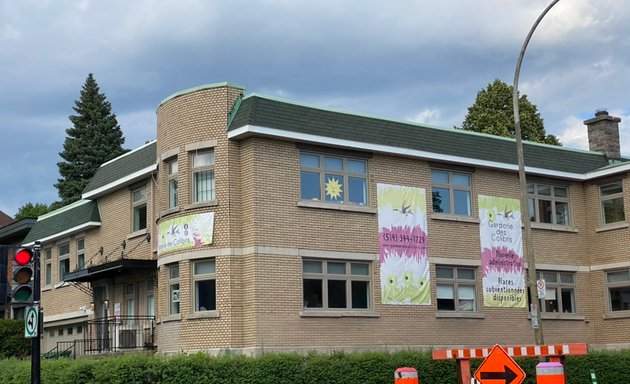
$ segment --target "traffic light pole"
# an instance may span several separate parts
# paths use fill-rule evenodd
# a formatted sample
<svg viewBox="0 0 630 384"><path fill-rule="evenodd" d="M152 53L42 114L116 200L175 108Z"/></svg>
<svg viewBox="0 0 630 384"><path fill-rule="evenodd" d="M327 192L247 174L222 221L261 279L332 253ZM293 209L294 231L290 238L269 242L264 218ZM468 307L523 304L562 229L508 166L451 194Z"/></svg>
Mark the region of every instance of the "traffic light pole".
<svg viewBox="0 0 630 384"><path fill-rule="evenodd" d="M37 336L32 338L31 355L31 384L40 384L41 380L41 340L43 329L43 320L41 304L41 292L40 269L40 252L41 246L39 241L36 241L33 247L33 267L34 271L33 282L33 303L37 308L37 314L38 318L37 325Z"/></svg>

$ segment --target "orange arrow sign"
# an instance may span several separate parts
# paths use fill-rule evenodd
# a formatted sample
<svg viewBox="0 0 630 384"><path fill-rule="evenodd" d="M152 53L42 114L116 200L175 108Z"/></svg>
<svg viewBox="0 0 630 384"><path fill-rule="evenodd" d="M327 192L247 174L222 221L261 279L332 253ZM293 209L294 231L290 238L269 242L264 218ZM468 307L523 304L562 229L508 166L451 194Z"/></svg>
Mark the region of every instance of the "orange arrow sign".
<svg viewBox="0 0 630 384"><path fill-rule="evenodd" d="M501 346L495 345L489 354L476 371L474 377L483 384L521 384L526 376L525 372L522 369L509 355Z"/></svg>

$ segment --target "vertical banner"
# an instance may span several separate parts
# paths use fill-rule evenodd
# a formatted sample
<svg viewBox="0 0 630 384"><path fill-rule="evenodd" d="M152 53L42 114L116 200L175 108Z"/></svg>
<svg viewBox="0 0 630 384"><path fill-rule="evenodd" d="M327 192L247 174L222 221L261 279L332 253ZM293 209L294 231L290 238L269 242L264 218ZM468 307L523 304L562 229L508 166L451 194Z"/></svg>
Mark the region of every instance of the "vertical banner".
<svg viewBox="0 0 630 384"><path fill-rule="evenodd" d="M383 304L427 305L431 304L430 293L429 263L427 252L427 233L426 196L425 189L384 184L377 184L377 191L379 240L380 254L381 296Z"/></svg>
<svg viewBox="0 0 630 384"><path fill-rule="evenodd" d="M522 245L522 239L520 201L516 199L479 195L478 197L479 207L482 276L484 303L485 307L526 308L527 302Z"/></svg>

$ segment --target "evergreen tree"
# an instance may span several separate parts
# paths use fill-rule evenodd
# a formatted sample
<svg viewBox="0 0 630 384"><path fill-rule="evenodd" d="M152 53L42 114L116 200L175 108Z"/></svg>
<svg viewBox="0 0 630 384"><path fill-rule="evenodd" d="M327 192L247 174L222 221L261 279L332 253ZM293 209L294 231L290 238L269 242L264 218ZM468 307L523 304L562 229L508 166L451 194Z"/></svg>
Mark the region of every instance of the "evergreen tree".
<svg viewBox="0 0 630 384"><path fill-rule="evenodd" d="M513 87L497 79L486 88L478 92L474 104L469 108L461 129L466 130L491 134L500 136L515 137L515 128L512 99ZM562 145L555 135L546 134L543 121L536 106L529 101L526 95L521 95L519 99L519 104L522 136L523 140L556 145Z"/></svg>
<svg viewBox="0 0 630 384"><path fill-rule="evenodd" d="M80 93L80 99L76 101L73 109L77 114L68 117L74 126L66 130L67 136L60 156L65 161L57 163L61 177L55 186L61 199L61 204L66 205L80 199L83 190L100 165L126 152L122 146L125 140L115 115L111 111L111 104L106 100L106 96L99 92L99 87L90 72Z"/></svg>

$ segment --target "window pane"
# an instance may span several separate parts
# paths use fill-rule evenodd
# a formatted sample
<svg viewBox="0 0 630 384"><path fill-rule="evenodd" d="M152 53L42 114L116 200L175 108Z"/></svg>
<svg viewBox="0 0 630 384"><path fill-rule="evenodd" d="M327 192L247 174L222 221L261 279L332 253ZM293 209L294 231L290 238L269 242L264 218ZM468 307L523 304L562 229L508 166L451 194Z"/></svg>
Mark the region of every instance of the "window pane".
<svg viewBox="0 0 630 384"><path fill-rule="evenodd" d="M304 260L303 263L303 272L306 273L323 273L322 261Z"/></svg>
<svg viewBox="0 0 630 384"><path fill-rule="evenodd" d="M528 199L528 209L530 217L530 221L533 222L537 221L536 220L536 215L535 204L534 199L530 199L532 198Z"/></svg>
<svg viewBox="0 0 630 384"><path fill-rule="evenodd" d="M562 312L565 313L574 313L575 311L575 305L574 290L572 289L566 288L562 288L561 290L562 308Z"/></svg>
<svg viewBox="0 0 630 384"><path fill-rule="evenodd" d="M214 164L214 152L212 151L204 151L202 152L198 152L193 155L193 167L197 167L210 166Z"/></svg>
<svg viewBox="0 0 630 384"><path fill-rule="evenodd" d="M79 250L83 250L84 248L84 239L80 239L78 240L77 241L77 249Z"/></svg>
<svg viewBox="0 0 630 384"><path fill-rule="evenodd" d="M308 154L301 153L303 154L300 154L300 164L302 167L319 168L320 166L320 156L316 155Z"/></svg>
<svg viewBox="0 0 630 384"><path fill-rule="evenodd" d="M203 280L195 282L195 298L196 296L195 309L196 311L215 310L216 308L216 282L213 278L212 280Z"/></svg>
<svg viewBox="0 0 630 384"><path fill-rule="evenodd" d="M461 186L470 186L470 177L469 175L459 174L454 173L452 181L453 180L452 184L454 185Z"/></svg>
<svg viewBox="0 0 630 384"><path fill-rule="evenodd" d="M458 279L463 279L474 280L475 278L475 270L473 269L463 268L459 268L458 267L457 272Z"/></svg>
<svg viewBox="0 0 630 384"><path fill-rule="evenodd" d="M180 312L179 285L180 284L171 284L170 287L170 298L171 302L170 311L171 314L176 314Z"/></svg>
<svg viewBox="0 0 630 384"><path fill-rule="evenodd" d="M543 277L547 283L557 283L557 273L553 272L543 272Z"/></svg>
<svg viewBox="0 0 630 384"><path fill-rule="evenodd" d="M301 171L301 198L308 200L321 200L320 191L320 174L318 173L309 172Z"/></svg>
<svg viewBox="0 0 630 384"><path fill-rule="evenodd" d="M526 185L526 189L527 193L532 194L534 193L534 184L532 183L527 183Z"/></svg>
<svg viewBox="0 0 630 384"><path fill-rule="evenodd" d="M215 273L215 260L208 260L204 261L201 261L195 262L194 267L194 273L195 275L204 274L211 274Z"/></svg>
<svg viewBox="0 0 630 384"><path fill-rule="evenodd" d="M551 223L551 201L539 199L538 202L538 218L539 222L544 223Z"/></svg>
<svg viewBox="0 0 630 384"><path fill-rule="evenodd" d="M356 308L367 309L369 306L369 302L368 300L369 296L368 291L369 293L369 282L365 281L352 281L351 284L352 293L351 291L352 299L352 308Z"/></svg>
<svg viewBox="0 0 630 384"><path fill-rule="evenodd" d="M432 171L432 183L435 183L448 184L449 182L448 172L440 171L434 171L436 170Z"/></svg>
<svg viewBox="0 0 630 384"><path fill-rule="evenodd" d="M439 278L445 278L450 279L454 278L454 273L453 268L437 267L436 270L436 277Z"/></svg>
<svg viewBox="0 0 630 384"><path fill-rule="evenodd" d="M614 194L621 193L623 192L622 188L622 184L620 182L616 183L603 186L600 187L600 191L601 195L605 196Z"/></svg>
<svg viewBox="0 0 630 384"><path fill-rule="evenodd" d="M179 276L179 267L178 265L174 265L169 267L169 276L171 279L178 278Z"/></svg>
<svg viewBox="0 0 630 384"><path fill-rule="evenodd" d="M625 220L624 206L623 202L623 198L619 197L619 198L610 199L602 201L602 204L604 212L604 224L617 222Z"/></svg>
<svg viewBox="0 0 630 384"><path fill-rule="evenodd" d="M349 202L361 205L365 205L367 203L367 199L366 194L367 194L366 181L364 178L359 178L349 177L348 182L349 186L348 195Z"/></svg>
<svg viewBox="0 0 630 384"><path fill-rule="evenodd" d="M459 285L458 288L458 295L459 299L470 300L474 300L475 296L475 288L476 287L472 286Z"/></svg>
<svg viewBox="0 0 630 384"><path fill-rule="evenodd" d="M574 275L570 273L560 273L560 282L564 284L574 284Z"/></svg>
<svg viewBox="0 0 630 384"><path fill-rule="evenodd" d="M328 280L328 308L347 308L346 299L346 280Z"/></svg>
<svg viewBox="0 0 630 384"><path fill-rule="evenodd" d="M142 189L140 189L133 192L133 202L137 202L146 200L146 189L144 188Z"/></svg>
<svg viewBox="0 0 630 384"><path fill-rule="evenodd" d="M548 185L538 185L538 191L537 191L539 195L550 196L551 194L551 187Z"/></svg>
<svg viewBox="0 0 630 384"><path fill-rule="evenodd" d="M346 272L346 263L328 262L327 265L327 272L330 274L345 274Z"/></svg>
<svg viewBox="0 0 630 384"><path fill-rule="evenodd" d="M171 175L178 173L178 161L176 160L168 163L168 174Z"/></svg>
<svg viewBox="0 0 630 384"><path fill-rule="evenodd" d="M142 205L137 207L134 207L134 225L133 230L135 231L139 230L146 229L147 225L147 210L146 203Z"/></svg>
<svg viewBox="0 0 630 384"><path fill-rule="evenodd" d="M545 294L546 298L546 300L556 300L557 298L556 292L556 288L546 288Z"/></svg>
<svg viewBox="0 0 630 384"><path fill-rule="evenodd" d="M59 255L64 255L70 253L69 244L64 244L59 246Z"/></svg>
<svg viewBox="0 0 630 384"><path fill-rule="evenodd" d="M617 282L621 282L630 281L630 274L628 270L623 270L625 271L621 271L611 272L607 273L607 282L612 283Z"/></svg>
<svg viewBox="0 0 630 384"><path fill-rule="evenodd" d="M366 172L366 162L364 161L350 160L347 161L348 167L348 172L355 173L360 173L365 174Z"/></svg>
<svg viewBox="0 0 630 384"><path fill-rule="evenodd" d="M359 275L368 276L369 274L369 265L364 263L351 263L351 274L354 275Z"/></svg>
<svg viewBox="0 0 630 384"><path fill-rule="evenodd" d="M433 188L432 191L433 208L433 212L440 213L451 213L450 206L450 201L448 189L442 188Z"/></svg>
<svg viewBox="0 0 630 384"><path fill-rule="evenodd" d="M322 284L322 280L308 279L304 279L303 283L304 301L304 308L322 308L323 306Z"/></svg>
<svg viewBox="0 0 630 384"><path fill-rule="evenodd" d="M45 269L45 285L50 285L52 280L52 268L51 264L46 264Z"/></svg>
<svg viewBox="0 0 630 384"><path fill-rule="evenodd" d="M471 199L470 192L468 191L454 190L454 194L455 214L458 215L464 215L471 216Z"/></svg>
<svg viewBox="0 0 630 384"><path fill-rule="evenodd" d="M177 198L178 180L176 179L171 179L173 180L169 180L169 208L173 208L177 206Z"/></svg>
<svg viewBox="0 0 630 384"><path fill-rule="evenodd" d="M345 187L343 184L343 177L335 175L325 174L325 183L324 185L326 201L329 202L344 202L344 193Z"/></svg>
<svg viewBox="0 0 630 384"><path fill-rule="evenodd" d="M555 205L556 213L555 211L556 217L556 224L564 225L568 225L569 223L569 207L568 203L564 202L556 202Z"/></svg>
<svg viewBox="0 0 630 384"><path fill-rule="evenodd" d="M455 297L454 294L454 287L453 285L449 285L437 284L436 287L436 294L438 299L452 299Z"/></svg>
<svg viewBox="0 0 630 384"><path fill-rule="evenodd" d="M324 167L326 170L343 171L343 159L334 157L324 157Z"/></svg>
<svg viewBox="0 0 630 384"><path fill-rule="evenodd" d="M559 197L568 197L568 188L564 187L554 187L554 196Z"/></svg>
<svg viewBox="0 0 630 384"><path fill-rule="evenodd" d="M200 171L194 173L195 199L195 201L208 201L214 199L214 171Z"/></svg>
<svg viewBox="0 0 630 384"><path fill-rule="evenodd" d="M611 303L611 311L619 311L630 310L630 287L620 287L616 288L609 288Z"/></svg>

